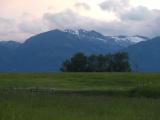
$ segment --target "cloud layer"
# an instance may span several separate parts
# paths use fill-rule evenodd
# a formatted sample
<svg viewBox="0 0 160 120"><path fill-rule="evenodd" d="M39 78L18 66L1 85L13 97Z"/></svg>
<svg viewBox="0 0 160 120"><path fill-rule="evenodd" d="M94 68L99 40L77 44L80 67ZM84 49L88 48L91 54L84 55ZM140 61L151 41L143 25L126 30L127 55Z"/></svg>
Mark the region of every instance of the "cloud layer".
<svg viewBox="0 0 160 120"><path fill-rule="evenodd" d="M88 0L91 2L81 1L77 2L73 2L75 0L72 0L73 4L69 7L65 7L61 10L52 11L52 7L49 7L49 11L45 11L41 16L37 16L30 14L27 11L17 18L0 17L0 40L16 40L23 41L28 37L42 32L54 29L64 29L68 28L73 29L80 29L80 28L89 30L93 29L106 35L141 35L149 37L160 36L160 27L159 29L160 21L160 10L156 9L150 9L142 5L134 6L131 4L131 0L107 0L99 2L95 2L95 5L91 4L92 0ZM97 12L94 17L87 16L86 13L94 14L95 8ZM112 14L114 16L112 20L108 21L108 14ZM103 15L99 18L99 13ZM104 17L104 19L100 18Z"/></svg>

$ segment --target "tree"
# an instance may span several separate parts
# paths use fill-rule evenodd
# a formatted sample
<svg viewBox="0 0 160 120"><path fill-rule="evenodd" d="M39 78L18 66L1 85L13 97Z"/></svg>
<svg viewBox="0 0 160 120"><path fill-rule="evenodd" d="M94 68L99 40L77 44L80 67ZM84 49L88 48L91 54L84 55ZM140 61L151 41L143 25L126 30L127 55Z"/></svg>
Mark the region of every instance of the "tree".
<svg viewBox="0 0 160 120"><path fill-rule="evenodd" d="M113 56L111 65L112 71L117 72L127 72L131 71L131 70L128 59L129 59L128 56L128 54L124 52L120 52L115 54L112 56L112 58Z"/></svg>
<svg viewBox="0 0 160 120"><path fill-rule="evenodd" d="M89 56L88 58L88 62L87 71L91 72L95 72L98 71L98 65L97 67L98 63L97 56L93 54L94 55Z"/></svg>
<svg viewBox="0 0 160 120"><path fill-rule="evenodd" d="M128 61L128 54L123 52L119 52L119 53L105 55L99 54L101 55L91 55L87 57L82 53L78 53L73 56L70 60L66 60L62 65L61 71L68 72L127 72L131 71L129 62Z"/></svg>
<svg viewBox="0 0 160 120"><path fill-rule="evenodd" d="M87 57L82 53L78 53L76 54L75 55L75 56L71 58L71 62L73 71L78 72L85 72L87 69Z"/></svg>
<svg viewBox="0 0 160 120"><path fill-rule="evenodd" d="M70 60L66 60L63 64L61 70L62 71L63 71L66 72L64 71L71 72L86 72L87 70L87 57L82 53L78 53L74 55Z"/></svg>

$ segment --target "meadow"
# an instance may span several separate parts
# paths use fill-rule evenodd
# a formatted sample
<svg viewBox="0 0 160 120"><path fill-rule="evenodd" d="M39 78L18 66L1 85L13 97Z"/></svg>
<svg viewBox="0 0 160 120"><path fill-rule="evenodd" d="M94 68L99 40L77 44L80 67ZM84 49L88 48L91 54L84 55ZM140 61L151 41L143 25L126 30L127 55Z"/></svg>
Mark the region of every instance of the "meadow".
<svg viewBox="0 0 160 120"><path fill-rule="evenodd" d="M140 120L158 120L160 117L159 112L160 114L160 74L156 73L20 73L0 73L0 120L76 120ZM23 92L14 90L13 88L21 88L21 90L29 88L44 88L49 90L54 88L55 94L39 93L32 93L31 91L27 91Z"/></svg>

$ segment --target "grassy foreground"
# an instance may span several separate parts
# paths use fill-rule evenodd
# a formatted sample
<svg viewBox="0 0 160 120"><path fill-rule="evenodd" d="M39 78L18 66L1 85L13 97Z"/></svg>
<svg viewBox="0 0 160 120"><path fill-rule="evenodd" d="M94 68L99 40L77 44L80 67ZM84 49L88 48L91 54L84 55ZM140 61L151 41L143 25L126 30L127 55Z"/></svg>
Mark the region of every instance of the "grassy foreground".
<svg viewBox="0 0 160 120"><path fill-rule="evenodd" d="M140 120L158 120L160 117L160 74L128 73L42 73L22 74L18 74L4 73L0 75L0 120L76 120ZM53 88L58 91L67 91L66 94L49 95L47 94L35 94L27 93L5 92L4 89L7 88L31 88L29 87L49 88ZM74 94L69 94L68 94L71 90ZM85 94L89 92L94 94ZM81 93L79 94L75 94L76 93Z"/></svg>
<svg viewBox="0 0 160 120"><path fill-rule="evenodd" d="M143 98L139 98L117 97L95 96L74 96L76 95L68 96L22 96L24 95L19 96L15 96L9 95L11 96L1 96L4 97L0 99L0 120L158 120L160 117L159 112L160 114L160 99Z"/></svg>

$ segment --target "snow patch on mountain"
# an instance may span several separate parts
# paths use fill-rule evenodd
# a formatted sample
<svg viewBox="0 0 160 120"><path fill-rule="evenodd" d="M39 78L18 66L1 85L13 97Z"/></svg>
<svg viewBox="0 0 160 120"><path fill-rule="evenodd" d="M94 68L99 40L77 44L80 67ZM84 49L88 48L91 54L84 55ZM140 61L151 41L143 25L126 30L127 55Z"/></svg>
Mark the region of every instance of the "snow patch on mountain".
<svg viewBox="0 0 160 120"><path fill-rule="evenodd" d="M88 31L83 29L75 30L69 29L65 29L64 32L71 34L81 39L83 39L87 38L89 40L93 40L93 42L96 41L100 41L105 43L108 42L112 42L119 45L123 47L128 47L128 46L136 44L140 42L149 40L149 38L141 36L136 35L138 36L105 36L93 30L92 31Z"/></svg>
<svg viewBox="0 0 160 120"><path fill-rule="evenodd" d="M127 42L138 43L143 41L147 41L148 39L148 38L140 36L112 36L113 39L117 42L123 41L121 42L126 41L126 42L129 41Z"/></svg>
<svg viewBox="0 0 160 120"><path fill-rule="evenodd" d="M64 32L68 33L79 36L79 30L66 29L65 28Z"/></svg>

